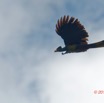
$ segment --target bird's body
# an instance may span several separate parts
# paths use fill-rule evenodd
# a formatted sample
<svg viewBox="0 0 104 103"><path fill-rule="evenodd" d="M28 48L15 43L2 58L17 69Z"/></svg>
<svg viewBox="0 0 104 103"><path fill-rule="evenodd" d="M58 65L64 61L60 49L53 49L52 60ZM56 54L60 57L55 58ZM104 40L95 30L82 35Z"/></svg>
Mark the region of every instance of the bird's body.
<svg viewBox="0 0 104 103"><path fill-rule="evenodd" d="M104 41L99 42L90 44L87 43L88 39L87 39L89 35L88 34L84 27L78 20L78 19L73 18L75 17L64 16L63 18L61 17L60 21L59 19L56 25L56 33L60 36L62 36L60 37L64 40L65 46L63 49L61 46L56 49L55 52L60 52L67 51L64 53L61 54L72 53L84 52L91 48L104 47Z"/></svg>
<svg viewBox="0 0 104 103"><path fill-rule="evenodd" d="M101 42L91 43L93 44L88 44L76 45L78 44L74 45L76 44L72 45L69 45L63 48L60 46L59 48L59 52L63 52L65 51L67 52L61 54L74 53L84 52L88 50L88 49L95 48L104 47L104 41L99 41Z"/></svg>

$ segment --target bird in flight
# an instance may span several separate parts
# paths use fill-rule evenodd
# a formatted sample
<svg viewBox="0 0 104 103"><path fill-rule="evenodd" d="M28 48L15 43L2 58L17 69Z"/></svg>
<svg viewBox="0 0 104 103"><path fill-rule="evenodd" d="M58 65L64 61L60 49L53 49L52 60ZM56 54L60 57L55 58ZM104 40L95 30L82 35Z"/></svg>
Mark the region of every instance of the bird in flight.
<svg viewBox="0 0 104 103"><path fill-rule="evenodd" d="M75 17L65 16L63 17L62 17L59 19L58 20L56 26L56 32L60 37L61 35L61 37L64 41L65 47L62 48L60 45L55 51L56 52L62 52L62 54L73 53L84 52L91 48L93 48L104 47L104 41L102 41L94 43L88 44L88 37L89 37L88 33L85 29L85 27L81 24L79 20L74 18Z"/></svg>

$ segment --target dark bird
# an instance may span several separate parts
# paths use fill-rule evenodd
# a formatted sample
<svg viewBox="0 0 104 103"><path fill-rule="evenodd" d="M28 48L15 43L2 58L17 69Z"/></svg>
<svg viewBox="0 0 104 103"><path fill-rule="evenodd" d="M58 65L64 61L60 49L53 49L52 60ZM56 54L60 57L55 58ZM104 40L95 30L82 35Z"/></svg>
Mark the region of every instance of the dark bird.
<svg viewBox="0 0 104 103"><path fill-rule="evenodd" d="M85 52L86 51L91 48L93 48L104 47L104 41L96 42L97 43L88 44L88 37L89 37L88 33L85 29L85 27L81 24L79 20L74 18L75 17L63 16L65 17L61 17L57 22L56 27L56 32L60 37L61 35L61 37L64 41L65 45L66 46L62 48L60 45L55 51L56 52L62 52L62 54L71 53Z"/></svg>

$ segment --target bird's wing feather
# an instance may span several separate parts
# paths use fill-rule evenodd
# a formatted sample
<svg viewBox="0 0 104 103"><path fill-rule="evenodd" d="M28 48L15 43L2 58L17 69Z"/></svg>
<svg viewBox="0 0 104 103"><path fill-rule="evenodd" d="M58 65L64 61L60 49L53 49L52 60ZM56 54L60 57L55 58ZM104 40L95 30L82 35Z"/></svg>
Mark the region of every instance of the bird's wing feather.
<svg viewBox="0 0 104 103"><path fill-rule="evenodd" d="M63 39L65 43L65 45L76 44L87 44L87 40L88 34L84 27L80 22L79 20L74 18L75 17L63 16L65 17L61 17L57 22L56 27L56 33L63 38Z"/></svg>

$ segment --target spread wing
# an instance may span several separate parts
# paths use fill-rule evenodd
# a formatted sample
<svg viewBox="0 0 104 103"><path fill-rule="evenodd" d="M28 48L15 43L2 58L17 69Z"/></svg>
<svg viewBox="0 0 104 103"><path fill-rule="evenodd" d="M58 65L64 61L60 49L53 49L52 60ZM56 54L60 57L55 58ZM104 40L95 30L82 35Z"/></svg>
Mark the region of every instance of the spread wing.
<svg viewBox="0 0 104 103"><path fill-rule="evenodd" d="M80 22L79 20L74 18L75 17L63 16L65 17L61 17L57 22L56 27L56 33L60 36L61 36L64 41L65 45L68 46L66 45L79 44L87 44L87 40L88 34L84 27Z"/></svg>

